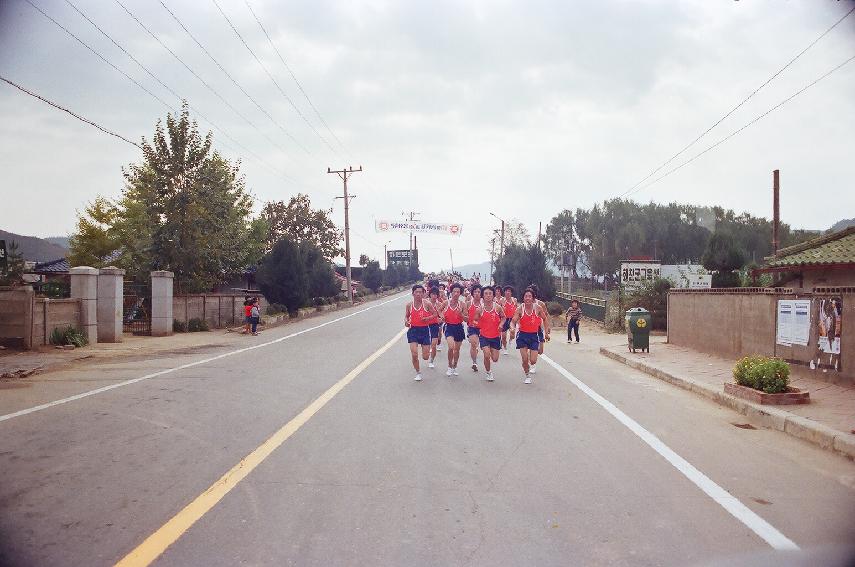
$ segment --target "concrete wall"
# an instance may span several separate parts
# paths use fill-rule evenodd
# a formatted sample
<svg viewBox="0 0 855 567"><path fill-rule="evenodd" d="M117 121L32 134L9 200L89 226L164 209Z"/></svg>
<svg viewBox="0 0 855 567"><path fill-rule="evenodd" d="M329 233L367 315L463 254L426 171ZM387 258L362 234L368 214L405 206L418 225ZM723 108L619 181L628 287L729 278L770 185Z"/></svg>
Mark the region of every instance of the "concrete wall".
<svg viewBox="0 0 855 567"><path fill-rule="evenodd" d="M769 290L745 290L671 291L668 297L668 341L673 344L733 359L752 354L780 357L791 362L797 371L811 372L831 382L855 382L855 333L851 324L844 323L841 338L840 372L809 371L808 364L817 354L818 331L816 326L818 303L822 297L843 297L843 321L855 321L855 288L844 288L836 290L803 292L773 292ZM811 334L807 345L784 346L776 344L777 314L777 300L811 298Z"/></svg>
<svg viewBox="0 0 855 567"><path fill-rule="evenodd" d="M44 345L50 344L50 336L55 328L65 328L69 326L80 329L80 299L56 299L36 298L34 303L33 312L32 348Z"/></svg>
<svg viewBox="0 0 855 567"><path fill-rule="evenodd" d="M31 348L32 334L32 317L34 293L31 287L19 287L15 288L0 287L0 345L27 349Z"/></svg>
<svg viewBox="0 0 855 567"><path fill-rule="evenodd" d="M243 303L246 298L244 294L191 294L173 297L173 316L176 321L186 322L193 318L205 319L211 328L222 328L243 325L244 313ZM263 296L259 296L261 310L263 314L268 304Z"/></svg>

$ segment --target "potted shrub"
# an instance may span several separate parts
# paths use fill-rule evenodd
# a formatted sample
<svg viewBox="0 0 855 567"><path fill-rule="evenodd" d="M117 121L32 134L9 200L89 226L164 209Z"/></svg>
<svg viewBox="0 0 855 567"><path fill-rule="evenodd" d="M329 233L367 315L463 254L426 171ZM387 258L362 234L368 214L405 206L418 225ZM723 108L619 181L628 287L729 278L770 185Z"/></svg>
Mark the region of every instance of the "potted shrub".
<svg viewBox="0 0 855 567"><path fill-rule="evenodd" d="M777 405L809 403L809 393L789 386L790 368L787 362L778 358L773 358L757 355L751 355L738 360L733 370L735 383L726 383L724 387L725 392L756 403Z"/></svg>

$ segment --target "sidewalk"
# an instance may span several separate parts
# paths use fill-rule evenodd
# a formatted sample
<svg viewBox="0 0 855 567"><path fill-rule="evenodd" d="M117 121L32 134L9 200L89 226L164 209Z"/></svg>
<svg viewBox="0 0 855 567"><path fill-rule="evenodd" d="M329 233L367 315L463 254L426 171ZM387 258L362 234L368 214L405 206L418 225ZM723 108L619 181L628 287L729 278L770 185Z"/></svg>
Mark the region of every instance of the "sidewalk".
<svg viewBox="0 0 855 567"><path fill-rule="evenodd" d="M839 453L855 460L855 388L842 386L806 376L804 371L793 373L790 385L810 392L811 404L778 406L756 404L724 393L723 383L733 381L731 372L736 361L665 343L665 337L651 337L651 353L629 353L624 336L613 334L614 340L611 345L600 347L600 353L679 387L689 390L741 413L756 425L778 430Z"/></svg>

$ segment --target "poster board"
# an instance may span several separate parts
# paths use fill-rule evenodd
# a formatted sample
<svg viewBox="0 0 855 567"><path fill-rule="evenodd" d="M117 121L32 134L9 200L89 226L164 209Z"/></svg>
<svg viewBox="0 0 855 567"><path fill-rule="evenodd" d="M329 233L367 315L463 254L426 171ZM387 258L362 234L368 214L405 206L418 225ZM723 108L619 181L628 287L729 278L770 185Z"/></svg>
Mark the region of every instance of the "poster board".
<svg viewBox="0 0 855 567"><path fill-rule="evenodd" d="M776 344L784 346L800 345L807 346L809 341L811 328L811 301L807 299L799 299L795 300L778 300L777 307L777 313Z"/></svg>

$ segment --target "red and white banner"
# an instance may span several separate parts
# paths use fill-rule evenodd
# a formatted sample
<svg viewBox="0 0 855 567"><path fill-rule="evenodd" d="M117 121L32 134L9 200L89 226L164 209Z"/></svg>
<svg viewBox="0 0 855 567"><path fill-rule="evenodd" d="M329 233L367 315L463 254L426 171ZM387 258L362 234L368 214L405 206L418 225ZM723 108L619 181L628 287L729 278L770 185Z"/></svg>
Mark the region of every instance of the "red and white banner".
<svg viewBox="0 0 855 567"><path fill-rule="evenodd" d="M375 220L375 231L379 233L398 232L402 232L406 233L410 232L434 234L439 235L460 236L462 231L462 225L453 223L435 223L419 221L409 221L405 220L401 221Z"/></svg>

